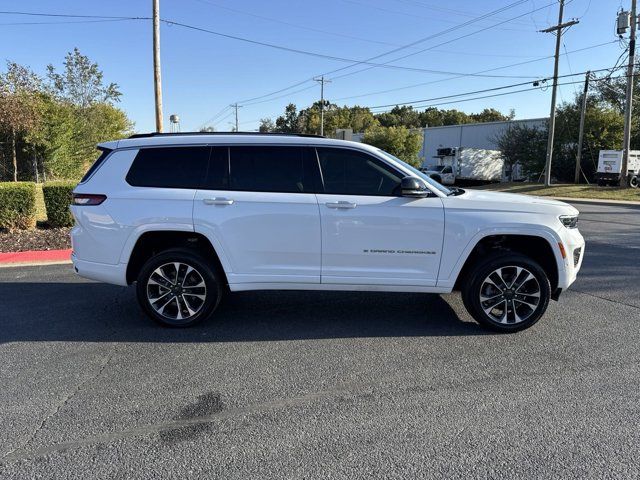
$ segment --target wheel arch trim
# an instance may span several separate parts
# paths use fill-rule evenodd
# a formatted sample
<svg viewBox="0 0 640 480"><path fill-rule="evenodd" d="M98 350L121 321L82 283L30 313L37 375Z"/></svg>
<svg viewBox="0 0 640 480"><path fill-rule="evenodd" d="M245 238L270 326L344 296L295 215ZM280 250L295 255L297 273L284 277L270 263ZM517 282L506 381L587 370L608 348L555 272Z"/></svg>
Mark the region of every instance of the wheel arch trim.
<svg viewBox="0 0 640 480"><path fill-rule="evenodd" d="M443 279L438 278L437 287L453 288L465 264L473 251L480 242L485 238L493 236L528 236L541 238L548 243L555 257L557 271L559 283L561 283L562 274L566 271L565 261L563 258L558 245L562 240L558 234L553 230L549 228L533 227L521 227L515 228L514 227L494 227L481 230L472 237L467 244L448 277Z"/></svg>

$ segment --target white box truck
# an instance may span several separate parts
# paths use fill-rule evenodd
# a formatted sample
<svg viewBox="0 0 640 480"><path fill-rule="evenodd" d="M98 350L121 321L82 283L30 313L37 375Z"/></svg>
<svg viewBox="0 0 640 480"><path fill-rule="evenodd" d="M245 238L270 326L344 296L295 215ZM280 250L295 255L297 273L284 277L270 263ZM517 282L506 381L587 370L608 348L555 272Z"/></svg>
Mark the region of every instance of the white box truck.
<svg viewBox="0 0 640 480"><path fill-rule="evenodd" d="M601 186L608 185L618 185L620 181L620 177L622 168L622 150L600 150L599 154L597 171L595 175L597 184ZM628 162L628 175L630 178L636 176L640 170L640 150L630 150Z"/></svg>
<svg viewBox="0 0 640 480"><path fill-rule="evenodd" d="M504 160L500 151L465 147L437 149L436 164L424 167L422 171L440 183L447 185L452 185L458 181L493 182L500 182L503 178Z"/></svg>

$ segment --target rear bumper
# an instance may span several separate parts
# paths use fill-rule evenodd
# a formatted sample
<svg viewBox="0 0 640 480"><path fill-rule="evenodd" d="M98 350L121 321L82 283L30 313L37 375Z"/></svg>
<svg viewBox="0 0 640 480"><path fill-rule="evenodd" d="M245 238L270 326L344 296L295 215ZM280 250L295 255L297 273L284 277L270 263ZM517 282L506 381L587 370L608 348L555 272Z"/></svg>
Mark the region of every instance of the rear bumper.
<svg viewBox="0 0 640 480"><path fill-rule="evenodd" d="M113 284L125 286L127 285L126 276L126 264L107 264L82 260L78 259L76 254L72 253L71 258L74 270L79 276L93 280Z"/></svg>
<svg viewBox="0 0 640 480"><path fill-rule="evenodd" d="M608 173L598 172L595 174L596 180L607 181L619 181L620 179L620 174L618 173Z"/></svg>

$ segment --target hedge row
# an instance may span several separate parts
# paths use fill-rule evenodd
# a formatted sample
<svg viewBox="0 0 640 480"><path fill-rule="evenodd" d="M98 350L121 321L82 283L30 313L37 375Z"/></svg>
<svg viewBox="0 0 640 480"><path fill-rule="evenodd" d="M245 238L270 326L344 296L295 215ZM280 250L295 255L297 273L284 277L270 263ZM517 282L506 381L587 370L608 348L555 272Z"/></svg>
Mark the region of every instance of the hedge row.
<svg viewBox="0 0 640 480"><path fill-rule="evenodd" d="M0 227L8 230L33 228L36 223L36 187L35 183L27 182L2 182L0 185Z"/></svg>
<svg viewBox="0 0 640 480"><path fill-rule="evenodd" d="M29 229L35 227L36 223L37 203L38 194L35 183L29 182L0 182L0 229L12 230L19 229ZM44 184L42 189L46 211L47 221L53 227L73 226L73 218L69 209L72 199L72 192L77 183L68 181L56 181Z"/></svg>
<svg viewBox="0 0 640 480"><path fill-rule="evenodd" d="M56 181L43 184L43 191L44 199L47 215L47 220L50 225L54 227L59 227L72 226L74 221L69 209L72 199L72 192L76 185L76 182L64 181Z"/></svg>

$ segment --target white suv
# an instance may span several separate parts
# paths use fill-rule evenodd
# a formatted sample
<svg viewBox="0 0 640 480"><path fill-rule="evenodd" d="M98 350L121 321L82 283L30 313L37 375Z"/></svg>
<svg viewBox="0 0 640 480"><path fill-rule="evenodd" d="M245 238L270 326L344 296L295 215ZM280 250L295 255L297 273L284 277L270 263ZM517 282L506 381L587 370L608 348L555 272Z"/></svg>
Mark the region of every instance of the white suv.
<svg viewBox="0 0 640 480"><path fill-rule="evenodd" d="M578 210L564 203L530 196L446 188L390 154L370 145L303 135L245 134L144 134L99 145L103 153L74 191L72 211L76 221L72 236L74 270L81 276L119 285L137 284L138 301L149 316L167 326L189 326L212 315L226 291L261 290L335 290L446 293L460 289L467 310L482 325L500 331L517 331L531 326L543 315L550 299L554 299L575 280L584 255L584 241L577 228Z"/></svg>

